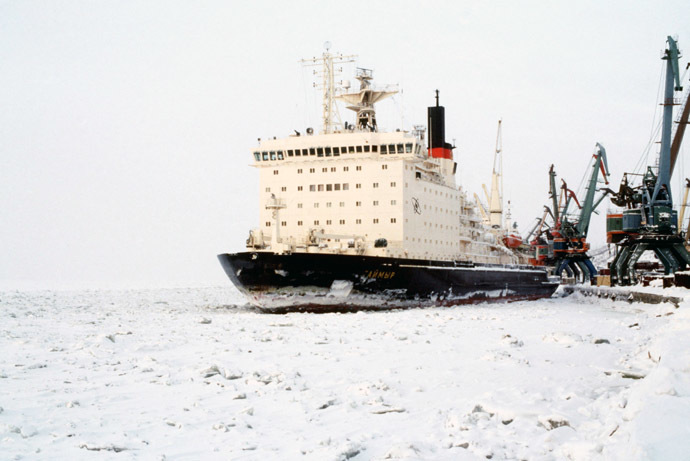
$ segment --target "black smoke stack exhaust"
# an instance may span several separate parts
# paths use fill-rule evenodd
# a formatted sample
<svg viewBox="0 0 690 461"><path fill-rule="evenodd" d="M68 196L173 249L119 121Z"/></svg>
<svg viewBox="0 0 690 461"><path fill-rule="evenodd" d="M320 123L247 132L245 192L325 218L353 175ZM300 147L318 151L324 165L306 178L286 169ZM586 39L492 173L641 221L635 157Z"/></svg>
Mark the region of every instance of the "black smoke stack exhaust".
<svg viewBox="0 0 690 461"><path fill-rule="evenodd" d="M452 152L453 147L445 141L445 108L439 105L439 91L436 89L436 105L428 108L428 136L429 156L436 158L440 158L453 159Z"/></svg>

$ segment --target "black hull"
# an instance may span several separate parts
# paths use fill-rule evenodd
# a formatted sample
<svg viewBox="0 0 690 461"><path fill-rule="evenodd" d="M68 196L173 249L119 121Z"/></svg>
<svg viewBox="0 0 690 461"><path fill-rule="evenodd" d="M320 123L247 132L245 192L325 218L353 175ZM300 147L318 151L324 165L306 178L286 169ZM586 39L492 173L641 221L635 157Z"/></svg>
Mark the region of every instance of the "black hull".
<svg viewBox="0 0 690 461"><path fill-rule="evenodd" d="M263 309L276 309L303 308L317 310L321 308L372 309L464 304L495 300L500 301L528 300L550 297L559 284L549 281L545 270L527 266L477 265L470 263L361 256L299 253L279 255L269 252L243 252L232 254L217 255L226 273L237 288L247 296L252 304Z"/></svg>

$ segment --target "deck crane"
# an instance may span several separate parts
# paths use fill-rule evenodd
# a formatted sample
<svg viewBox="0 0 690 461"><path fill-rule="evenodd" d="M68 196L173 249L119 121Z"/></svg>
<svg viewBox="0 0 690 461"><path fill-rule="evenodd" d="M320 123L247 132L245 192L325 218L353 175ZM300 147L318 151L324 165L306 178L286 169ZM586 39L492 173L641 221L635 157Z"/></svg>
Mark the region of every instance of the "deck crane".
<svg viewBox="0 0 690 461"><path fill-rule="evenodd" d="M616 255L610 265L611 273L611 283L615 285L625 285L634 283L638 280L635 270L637 261L644 252L649 250L654 252L664 266L664 273L669 274L690 267L690 255L683 245L683 239L679 232L677 212L673 208L671 185L671 178L689 114L687 97L674 138L672 135L672 120L675 91L682 91L678 66L680 54L675 40L668 35L667 40L668 45L662 58L666 63L661 140L661 146L658 159L658 171L648 166L641 185L634 187L630 186L627 173L624 175L619 192L612 200L615 205L627 207L621 214L609 215L607 222L607 232L610 240L617 244Z"/></svg>

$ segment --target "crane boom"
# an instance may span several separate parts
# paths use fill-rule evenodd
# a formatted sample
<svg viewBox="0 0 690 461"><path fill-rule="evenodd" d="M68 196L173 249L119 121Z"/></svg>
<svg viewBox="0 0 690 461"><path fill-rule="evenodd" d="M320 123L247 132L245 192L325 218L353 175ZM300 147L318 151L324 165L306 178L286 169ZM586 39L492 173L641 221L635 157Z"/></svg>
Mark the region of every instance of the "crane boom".
<svg viewBox="0 0 690 461"><path fill-rule="evenodd" d="M679 52L675 40L671 37L667 36L668 48L665 52L663 59L667 61L666 66L666 77L664 94L662 128L661 147L659 158L659 163L658 174L651 200L651 206L660 205L672 206L672 197L670 184L671 172L671 135L672 121L673 101L674 91L682 90L679 80L678 67L678 62Z"/></svg>
<svg viewBox="0 0 690 461"><path fill-rule="evenodd" d="M593 165L592 172L587 188L587 192L582 207L579 220L575 227L580 235L586 236L588 231L591 215L595 208L594 203L594 199L599 171L601 170L605 181L608 185L607 175L608 171L605 148L599 143L597 143L597 152L594 156L595 161ZM601 200L597 201L598 206Z"/></svg>
<svg viewBox="0 0 690 461"><path fill-rule="evenodd" d="M549 171L550 181L550 192L553 206L552 211L554 220L554 224L559 222L559 206L558 199L556 191L556 182L555 184L556 173L554 169L554 165L552 164Z"/></svg>
<svg viewBox="0 0 690 461"><path fill-rule="evenodd" d="M670 170L672 175L683 138L686 126L689 122L690 114L690 88L686 93L684 100L682 112L677 122L678 124L671 146L671 154ZM687 66L690 67L690 62Z"/></svg>

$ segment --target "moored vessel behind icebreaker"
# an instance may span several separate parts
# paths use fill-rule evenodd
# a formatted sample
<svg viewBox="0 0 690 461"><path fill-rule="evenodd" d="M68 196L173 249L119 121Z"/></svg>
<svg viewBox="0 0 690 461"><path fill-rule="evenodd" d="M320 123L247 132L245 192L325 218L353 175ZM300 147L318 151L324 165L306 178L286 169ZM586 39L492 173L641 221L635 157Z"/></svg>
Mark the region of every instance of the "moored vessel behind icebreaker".
<svg viewBox="0 0 690 461"><path fill-rule="evenodd" d="M428 109L428 144L425 127L417 125L412 131L383 132L378 129L374 104L396 93L394 88L373 88L371 69L357 69L360 91L350 92L333 87L334 78L324 78L324 111L322 132L318 134L308 127L305 136L298 132L285 138L261 140L252 154L260 179L260 228L250 230L246 252L218 255L219 260L230 279L256 305L263 308L342 306L366 308L447 305L492 300L534 299L551 296L558 284L549 280L544 269L518 265L515 253L482 222L476 204L464 190L455 183L456 164L453 154L454 147L445 141L445 111L436 92L436 104ZM335 69L334 64L351 58L327 53L311 62L320 65L324 74L333 77ZM335 99L345 101L356 114L355 123L340 123Z"/></svg>

